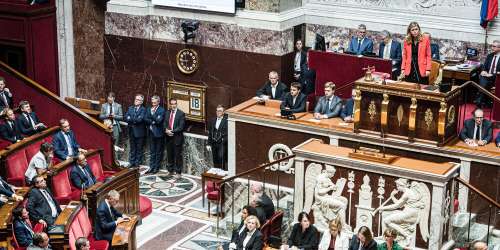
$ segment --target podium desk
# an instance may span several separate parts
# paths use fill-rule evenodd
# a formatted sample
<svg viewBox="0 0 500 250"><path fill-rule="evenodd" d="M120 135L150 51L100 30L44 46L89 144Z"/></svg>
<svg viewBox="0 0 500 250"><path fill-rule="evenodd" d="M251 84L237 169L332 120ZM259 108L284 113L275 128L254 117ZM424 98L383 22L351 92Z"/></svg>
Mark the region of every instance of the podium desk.
<svg viewBox="0 0 500 250"><path fill-rule="evenodd" d="M454 85L460 85L468 81L473 81L478 82L479 78L480 68L479 64L469 69L459 69L455 66L445 66L443 69L443 82L450 82Z"/></svg>
<svg viewBox="0 0 500 250"><path fill-rule="evenodd" d="M123 223L118 224L113 235L112 242L112 249L119 250L129 250L136 249L136 228L138 221L138 216L132 214L129 221L121 222Z"/></svg>
<svg viewBox="0 0 500 250"><path fill-rule="evenodd" d="M14 201L10 200L0 207L0 248L11 249L11 241L13 233L12 228L12 213L14 209L20 205L23 201ZM29 187L24 187L15 191L16 194L22 196L25 200L27 197L27 195L30 189Z"/></svg>
<svg viewBox="0 0 500 250"><path fill-rule="evenodd" d="M445 93L440 93L438 89L432 90L426 90L427 85L419 85L414 83L389 81L386 85L373 81L369 82L361 78L355 82L356 94L354 116L354 131L357 133L362 132L379 134L383 137L389 137L407 140L411 143L415 141L433 145L442 146L457 137L459 102L462 89L460 86L453 86L449 92Z"/></svg>

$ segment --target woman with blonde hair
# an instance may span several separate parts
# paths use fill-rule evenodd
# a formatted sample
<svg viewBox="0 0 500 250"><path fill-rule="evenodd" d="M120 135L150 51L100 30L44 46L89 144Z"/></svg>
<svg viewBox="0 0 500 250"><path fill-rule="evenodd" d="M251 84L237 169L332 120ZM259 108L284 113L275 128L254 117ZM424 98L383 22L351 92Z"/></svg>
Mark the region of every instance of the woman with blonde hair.
<svg viewBox="0 0 500 250"><path fill-rule="evenodd" d="M329 229L324 232L318 248L320 250L348 250L349 244L349 240L347 236L342 232L342 223L339 217L334 218L336 219L330 220L329 225Z"/></svg>
<svg viewBox="0 0 500 250"><path fill-rule="evenodd" d="M262 250L264 245L263 240L263 236L259 229L260 225L259 219L253 215L249 215L245 220L246 228L237 243L236 248L238 250Z"/></svg>
<svg viewBox="0 0 500 250"><path fill-rule="evenodd" d="M428 36L423 34L418 23L416 22L411 22L407 29L407 34L405 39L403 42L403 54L401 70L404 75L406 81L424 84L428 84L428 78L430 74L431 66L431 53L430 40Z"/></svg>

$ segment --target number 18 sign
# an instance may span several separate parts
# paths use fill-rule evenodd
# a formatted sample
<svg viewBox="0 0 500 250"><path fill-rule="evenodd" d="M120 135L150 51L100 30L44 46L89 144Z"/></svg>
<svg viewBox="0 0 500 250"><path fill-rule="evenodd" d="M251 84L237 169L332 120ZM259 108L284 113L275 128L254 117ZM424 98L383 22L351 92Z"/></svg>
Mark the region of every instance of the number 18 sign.
<svg viewBox="0 0 500 250"><path fill-rule="evenodd" d="M177 99L178 108L186 113L186 119L201 122L205 122L206 117L205 112L205 100L206 86L193 84L174 82L176 81L168 81L167 88L167 99L173 98Z"/></svg>

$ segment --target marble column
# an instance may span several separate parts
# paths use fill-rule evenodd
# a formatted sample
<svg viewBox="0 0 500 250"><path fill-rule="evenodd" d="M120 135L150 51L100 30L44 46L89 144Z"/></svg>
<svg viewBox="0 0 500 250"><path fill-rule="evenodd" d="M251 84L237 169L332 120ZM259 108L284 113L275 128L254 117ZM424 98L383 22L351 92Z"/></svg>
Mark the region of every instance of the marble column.
<svg viewBox="0 0 500 250"><path fill-rule="evenodd" d="M293 218L297 218L300 212L302 212L304 204L303 203L304 192L303 187L305 171L304 160L303 158L295 158L295 180L293 196L294 198L294 214Z"/></svg>
<svg viewBox="0 0 500 250"><path fill-rule="evenodd" d="M58 47L59 84L59 91L62 98L69 96L70 97L75 97L75 81L74 48L73 25L73 1L63 0L56 0L57 31Z"/></svg>
<svg viewBox="0 0 500 250"><path fill-rule="evenodd" d="M459 212L467 212L468 200L469 191L467 187L461 184L459 184L458 196L459 204ZM460 174L460 178L468 182L469 182L470 178L470 172L471 162L468 158L467 160L463 159L461 161Z"/></svg>
<svg viewBox="0 0 500 250"><path fill-rule="evenodd" d="M228 168L229 176L233 176L236 175L236 132L235 121L231 119L228 119Z"/></svg>
<svg viewBox="0 0 500 250"><path fill-rule="evenodd" d="M433 185L432 192L432 196L430 218L428 246L428 250L436 250L440 249L442 241L444 224L445 220L444 219L444 210L449 208L444 207L446 196L445 192L445 188L442 186Z"/></svg>

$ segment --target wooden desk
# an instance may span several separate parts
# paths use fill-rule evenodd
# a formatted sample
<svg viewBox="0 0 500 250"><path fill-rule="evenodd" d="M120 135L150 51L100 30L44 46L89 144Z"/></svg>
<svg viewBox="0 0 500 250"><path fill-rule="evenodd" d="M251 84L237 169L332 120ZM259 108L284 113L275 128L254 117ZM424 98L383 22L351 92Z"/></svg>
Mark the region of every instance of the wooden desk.
<svg viewBox="0 0 500 250"><path fill-rule="evenodd" d="M383 136L401 139L406 139L411 142L416 141L441 146L457 137L459 100L462 89L461 87L453 86L451 91L445 93L441 93L437 90L432 91L416 86L412 83L403 82L391 83L384 85L374 82L367 82L362 78L355 82L355 86L357 90L355 101L354 120L354 131L357 133L361 132L372 133L379 133Z"/></svg>
<svg viewBox="0 0 500 250"><path fill-rule="evenodd" d="M23 201L9 201L0 207L0 248L4 247L4 248L8 249L12 248L11 244L12 234L13 234L12 227L12 213L15 208L19 206ZM29 187L23 187L23 188L16 190L16 194L26 198L26 196L30 189Z"/></svg>
<svg viewBox="0 0 500 250"><path fill-rule="evenodd" d="M205 182L208 180L216 181L223 180L224 178L224 176L222 176L210 173L204 172L203 172L201 176L202 195L202 205L204 208L205 202ZM224 187L222 187L221 192L222 204L224 201ZM208 211L209 213L211 212L209 211Z"/></svg>
<svg viewBox="0 0 500 250"><path fill-rule="evenodd" d="M443 82L450 82L454 85L460 85L467 81L473 80L472 81L478 82L480 70L480 66L479 65L470 69L464 69L464 70L456 68L455 66L445 66L443 69Z"/></svg>
<svg viewBox="0 0 500 250"><path fill-rule="evenodd" d="M112 249L121 249L125 250L125 249L129 250L136 249L136 228L138 221L138 216L131 215L129 221L123 222L118 224L113 235L112 242Z"/></svg>

